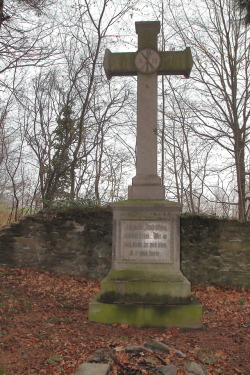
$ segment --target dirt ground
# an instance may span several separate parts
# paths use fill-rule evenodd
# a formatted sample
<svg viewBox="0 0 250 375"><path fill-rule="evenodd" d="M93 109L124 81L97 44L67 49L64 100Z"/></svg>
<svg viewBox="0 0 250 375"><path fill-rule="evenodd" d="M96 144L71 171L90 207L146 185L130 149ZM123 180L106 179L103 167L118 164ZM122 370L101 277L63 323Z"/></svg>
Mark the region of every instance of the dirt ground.
<svg viewBox="0 0 250 375"><path fill-rule="evenodd" d="M179 375L185 374L185 364L193 361L205 367L208 374L250 375L250 290L225 289L208 286L197 286L192 289L204 307L203 328L198 330L173 328L165 329L160 328L154 329L135 327L124 324L115 324L111 325L89 322L87 318L88 303L99 290L99 282L82 278L55 274L48 272L43 273L28 269L20 269L0 268L0 375L35 375L72 374L81 363L89 360L97 349L106 348L113 354L105 359L112 365L112 374L150 374L150 368L171 364L177 365ZM135 355L125 352L124 345L143 344L151 339L164 343L169 346L171 352L158 354L142 353ZM181 358L177 351L181 351L186 357Z"/></svg>

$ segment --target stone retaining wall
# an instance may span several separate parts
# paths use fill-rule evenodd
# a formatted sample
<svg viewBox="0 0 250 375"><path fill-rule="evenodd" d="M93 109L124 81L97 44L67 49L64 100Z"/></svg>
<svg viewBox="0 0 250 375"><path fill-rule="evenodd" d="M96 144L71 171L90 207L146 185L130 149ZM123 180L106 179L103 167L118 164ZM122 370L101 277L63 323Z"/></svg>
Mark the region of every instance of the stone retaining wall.
<svg viewBox="0 0 250 375"><path fill-rule="evenodd" d="M20 222L14 223L0 231L0 266L21 267L32 267L41 270L45 269L61 273L80 275L84 277L101 279L107 274L111 266L112 224L112 215L109 209L75 210L54 214L40 214L24 218ZM181 219L181 267L183 272L192 283L207 283L217 285L224 285L250 288L250 222L242 223L235 220L228 220L197 216L183 215Z"/></svg>
<svg viewBox="0 0 250 375"><path fill-rule="evenodd" d="M208 218L200 216L182 216L181 221L181 268L186 277L193 283L206 283L224 286L224 285L250 288L250 222L246 222L242 223L236 220L230 220L214 218Z"/></svg>
<svg viewBox="0 0 250 375"><path fill-rule="evenodd" d="M79 275L89 278L95 278L100 279L107 274L111 266L112 226L112 218L110 210L93 210L90 212L86 212L79 210L73 210L66 213L48 214L38 214L34 216L26 217L20 221L2 229L0 233L0 265L23 267L32 267L40 270L44 269L66 274Z"/></svg>

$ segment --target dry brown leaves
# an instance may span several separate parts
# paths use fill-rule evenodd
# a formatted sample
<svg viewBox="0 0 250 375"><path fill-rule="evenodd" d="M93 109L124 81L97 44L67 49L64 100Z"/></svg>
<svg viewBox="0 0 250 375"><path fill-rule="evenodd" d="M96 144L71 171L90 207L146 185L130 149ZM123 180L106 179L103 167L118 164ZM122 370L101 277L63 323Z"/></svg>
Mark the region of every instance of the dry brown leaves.
<svg viewBox="0 0 250 375"><path fill-rule="evenodd" d="M72 374L82 362L90 360L97 349L106 348L111 352L104 359L112 364L111 375L132 374L150 374L152 368L174 363L178 369L178 375L184 375L186 362L194 361L206 367L208 375L222 374L233 375L250 375L249 353L250 349L250 290L224 289L211 286L192 288L201 302L204 310L203 328L199 330L185 330L176 328L164 329L145 329L124 324L108 325L89 322L87 318L88 303L99 292L99 282L72 276L60 275L27 269L19 269L1 268L0 276L0 375L63 375ZM143 344L151 339L165 343L171 348L169 353L152 353L143 351L139 353L126 353L125 345ZM186 358L179 357L178 350L185 354Z"/></svg>

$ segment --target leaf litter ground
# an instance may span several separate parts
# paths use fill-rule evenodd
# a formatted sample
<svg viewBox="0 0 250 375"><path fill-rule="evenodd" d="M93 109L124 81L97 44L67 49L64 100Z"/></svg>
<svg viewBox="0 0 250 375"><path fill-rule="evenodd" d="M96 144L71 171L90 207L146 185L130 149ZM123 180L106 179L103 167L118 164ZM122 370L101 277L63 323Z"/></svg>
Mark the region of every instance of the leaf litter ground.
<svg viewBox="0 0 250 375"><path fill-rule="evenodd" d="M124 324L115 324L111 325L89 322L87 318L88 304L99 291L99 282L78 277L61 275L48 272L40 272L30 269L0 268L0 375L35 375L72 374L81 363L91 360L98 349L104 349L103 360L112 364L111 375L126 374L150 374L152 369L167 364L175 364L179 375L185 374L185 364L193 361L205 367L208 375L218 374L237 375L250 375L250 291L210 286L197 286L192 289L204 307L203 328L197 330L173 328L147 328L135 327ZM147 352L126 352L125 347L129 345L142 345L153 340L166 344L169 348L169 353Z"/></svg>

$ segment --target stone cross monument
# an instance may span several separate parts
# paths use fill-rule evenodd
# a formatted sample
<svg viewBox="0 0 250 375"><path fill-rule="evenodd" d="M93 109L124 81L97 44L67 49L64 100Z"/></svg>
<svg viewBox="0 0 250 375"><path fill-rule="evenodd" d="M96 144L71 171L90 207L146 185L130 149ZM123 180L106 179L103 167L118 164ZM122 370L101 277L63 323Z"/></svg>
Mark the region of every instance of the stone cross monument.
<svg viewBox="0 0 250 375"><path fill-rule="evenodd" d="M136 22L136 31L138 35L138 51L129 53L112 53L106 49L104 60L104 66L107 77L137 75L137 148L136 175L128 189L128 200L112 204L113 214L113 229L112 268L106 278L102 280L100 293L89 305L89 319L96 322L111 323L122 322L152 327L167 327L171 326L180 327L199 328L202 323L202 310L201 306L191 293L191 284L182 273L180 269L180 237L179 220L181 205L175 202L165 201L164 187L157 173L157 75L183 75L188 79L192 66L192 57L189 47L185 51L171 52L160 52L157 48L157 36L160 30L160 22Z"/></svg>
<svg viewBox="0 0 250 375"><path fill-rule="evenodd" d="M136 175L132 181L132 185L128 189L128 199L165 199L164 187L161 182L161 178L157 176L157 75L183 75L187 78L189 77L193 63L190 48L186 48L186 51L170 52L159 52L157 48L157 36L160 31L160 22L156 21L152 22L136 22L136 32L138 35L138 51L129 53L112 53L106 49L104 60L104 67L106 74L109 79L113 76L128 76L137 75L137 143Z"/></svg>

